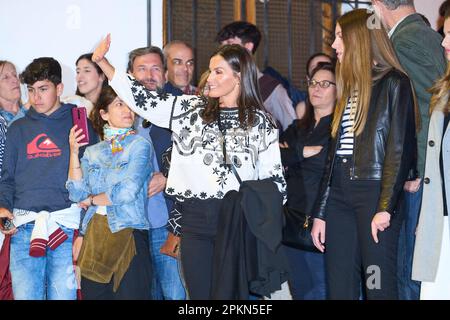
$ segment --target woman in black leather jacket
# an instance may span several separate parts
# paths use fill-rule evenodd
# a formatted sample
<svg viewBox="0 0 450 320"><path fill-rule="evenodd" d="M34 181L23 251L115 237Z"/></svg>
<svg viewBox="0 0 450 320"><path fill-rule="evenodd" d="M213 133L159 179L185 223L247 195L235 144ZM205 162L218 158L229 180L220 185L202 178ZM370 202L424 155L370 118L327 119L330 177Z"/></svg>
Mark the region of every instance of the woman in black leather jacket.
<svg viewBox="0 0 450 320"><path fill-rule="evenodd" d="M336 73L338 97L331 131L333 138L328 158L328 163L322 180L320 195L316 205L312 235L314 243L319 250L324 251L326 242L326 271L329 299L359 299L361 291L361 274L364 275L365 293L368 299L397 299L396 266L397 243L401 219L395 212L399 194L413 164L415 152L415 132L414 101L411 83L400 65L383 27L372 23L374 18L364 9L356 9L342 16L338 21L335 32L336 38L332 46L336 50L338 61Z"/></svg>

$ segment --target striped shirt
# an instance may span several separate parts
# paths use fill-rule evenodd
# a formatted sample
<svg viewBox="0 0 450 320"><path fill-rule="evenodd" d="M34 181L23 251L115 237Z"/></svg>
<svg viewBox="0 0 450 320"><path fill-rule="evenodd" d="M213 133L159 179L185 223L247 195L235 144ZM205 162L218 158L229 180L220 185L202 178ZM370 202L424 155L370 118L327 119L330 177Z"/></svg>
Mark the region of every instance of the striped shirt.
<svg viewBox="0 0 450 320"><path fill-rule="evenodd" d="M354 96L349 99L344 112L341 124L341 131L338 149L337 150L336 155L341 156L349 156L353 155L354 138L354 134L353 130L356 104L356 99L358 99Z"/></svg>

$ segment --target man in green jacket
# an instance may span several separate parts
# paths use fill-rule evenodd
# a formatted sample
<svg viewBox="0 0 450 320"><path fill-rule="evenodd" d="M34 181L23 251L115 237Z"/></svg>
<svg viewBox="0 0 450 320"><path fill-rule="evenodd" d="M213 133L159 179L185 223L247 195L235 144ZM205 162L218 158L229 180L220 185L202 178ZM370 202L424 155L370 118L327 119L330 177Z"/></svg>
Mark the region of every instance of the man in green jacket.
<svg viewBox="0 0 450 320"><path fill-rule="evenodd" d="M424 172L429 120L430 120L429 106L431 95L427 90L433 85L434 81L441 77L444 73L446 64L443 50L441 44L442 39L440 35L429 27L420 15L416 13L413 0L372 0L375 12L389 32L389 35L400 62L412 81L417 99L420 117L420 125L417 129L417 178L405 183L403 196L399 203L399 210L405 219L400 235L398 251L398 271L399 299L418 300L420 296L420 283L411 280L411 271L416 227L420 208L422 191L422 183L429 183L428 179L423 177Z"/></svg>

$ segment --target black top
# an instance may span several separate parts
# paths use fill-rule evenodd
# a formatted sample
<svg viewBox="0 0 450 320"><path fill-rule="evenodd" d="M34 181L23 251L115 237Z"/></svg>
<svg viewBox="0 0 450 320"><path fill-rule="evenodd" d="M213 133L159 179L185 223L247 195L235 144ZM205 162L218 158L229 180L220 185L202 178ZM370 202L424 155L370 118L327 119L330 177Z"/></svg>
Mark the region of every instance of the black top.
<svg viewBox="0 0 450 320"><path fill-rule="evenodd" d="M332 119L332 114L322 118L316 126L312 128L298 128L299 120L295 120L280 137L280 142L287 142L289 148L285 149L281 148L281 155L283 166L287 167L286 174L288 201L288 206L301 211L307 214L311 213L319 191L320 183L325 168L329 142L331 137L330 127ZM303 158L303 148L306 146L323 146L321 152L314 156L307 158Z"/></svg>
<svg viewBox="0 0 450 320"><path fill-rule="evenodd" d="M442 141L440 156L440 170L442 182L443 195L444 211L444 216L448 216L448 211L446 197L446 193L444 176L443 159L443 138ZM444 123L443 136L444 137L447 128L450 120L450 114L447 114L444 119Z"/></svg>

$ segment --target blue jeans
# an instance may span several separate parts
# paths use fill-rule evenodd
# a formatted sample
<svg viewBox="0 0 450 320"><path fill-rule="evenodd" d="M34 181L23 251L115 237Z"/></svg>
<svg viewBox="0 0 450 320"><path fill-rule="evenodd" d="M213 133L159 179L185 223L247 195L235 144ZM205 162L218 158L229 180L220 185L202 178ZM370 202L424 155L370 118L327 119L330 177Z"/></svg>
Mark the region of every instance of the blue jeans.
<svg viewBox="0 0 450 320"><path fill-rule="evenodd" d="M285 246L284 247L285 252L288 259L291 271L291 277L289 281L289 285L293 300L326 300L325 258L324 254L305 251Z"/></svg>
<svg viewBox="0 0 450 320"><path fill-rule="evenodd" d="M74 230L61 226L62 230L70 237L54 250L47 248L45 257L33 257L29 255L30 239L34 224L29 223L18 227L18 232L11 238L10 257L10 269L12 280L13 292L15 300L76 300L76 293L77 287L75 279L74 268L72 260L72 243Z"/></svg>
<svg viewBox="0 0 450 320"><path fill-rule="evenodd" d="M399 203L401 212L399 213L404 215L404 220L400 231L397 260L398 270L397 272L398 280L399 299L404 300L419 300L420 296L420 282L411 279L412 273L412 265L415 241L415 235L421 204L423 186L422 184L416 193L411 193L403 191L402 196Z"/></svg>
<svg viewBox="0 0 450 320"><path fill-rule="evenodd" d="M186 296L184 287L181 280L178 265L178 260L172 257L160 253L160 249L166 240L168 233L166 226L149 230L150 250L153 268L152 285L152 300L184 300Z"/></svg>

